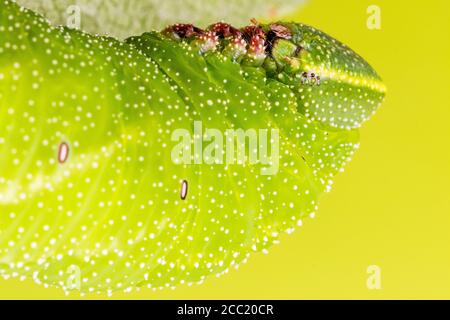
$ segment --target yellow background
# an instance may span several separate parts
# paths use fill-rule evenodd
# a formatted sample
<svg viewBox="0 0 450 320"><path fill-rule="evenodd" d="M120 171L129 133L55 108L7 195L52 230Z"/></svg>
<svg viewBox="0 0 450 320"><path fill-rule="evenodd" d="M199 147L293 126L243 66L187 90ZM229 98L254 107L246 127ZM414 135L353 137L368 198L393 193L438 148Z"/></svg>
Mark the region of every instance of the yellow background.
<svg viewBox="0 0 450 320"><path fill-rule="evenodd" d="M310 0L310 3L288 18L316 26L347 44L371 63L384 79L388 89L387 99L375 117L361 129L361 148L344 173L339 175L332 191L323 198L317 217L313 220L307 220L300 231L283 237L280 245L273 247L269 255L255 254L248 263L220 278L210 277L204 284L191 287L183 286L173 290L155 292L145 289L129 294L115 294L112 298L173 299L279 299L354 298L361 299L402 298L450 298L450 102L450 2L433 0L421 1ZM54 288L46 289L30 281L0 280L0 298L64 298L62 291ZM382 30L370 30L366 28L367 6L375 4L381 8ZM368 290L366 284L367 276L366 270L369 265L378 265L381 269L381 290ZM79 298L76 294L68 298Z"/></svg>

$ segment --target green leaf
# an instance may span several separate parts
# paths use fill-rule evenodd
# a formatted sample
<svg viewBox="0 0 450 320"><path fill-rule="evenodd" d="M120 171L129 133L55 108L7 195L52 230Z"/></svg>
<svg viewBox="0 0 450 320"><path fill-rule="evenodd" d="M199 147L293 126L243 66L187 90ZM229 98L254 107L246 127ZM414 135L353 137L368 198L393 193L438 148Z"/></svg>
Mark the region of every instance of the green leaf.
<svg viewBox="0 0 450 320"><path fill-rule="evenodd" d="M226 0L210 0L206 1L192 0L185 0L181 2L176 0L86 0L17 0L18 3L44 15L55 25L65 25L72 22L75 12L74 5L78 6L81 14L80 25L82 30L92 33L113 36L121 39L151 30L163 28L170 24L181 22L189 22L204 26L219 21L226 21L238 25L245 25L252 17L272 19L288 13L304 4L306 0Z"/></svg>

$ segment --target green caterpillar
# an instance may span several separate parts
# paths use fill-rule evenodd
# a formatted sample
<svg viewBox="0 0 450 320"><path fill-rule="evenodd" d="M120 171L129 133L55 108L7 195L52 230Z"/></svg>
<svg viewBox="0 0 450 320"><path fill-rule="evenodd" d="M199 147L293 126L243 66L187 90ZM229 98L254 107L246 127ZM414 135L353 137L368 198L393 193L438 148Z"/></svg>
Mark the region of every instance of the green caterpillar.
<svg viewBox="0 0 450 320"><path fill-rule="evenodd" d="M62 27L54 28L42 17L8 0L0 0L0 181L0 274L6 277L29 277L38 282L84 293L126 291L142 286L160 288L201 282L210 274L220 275L246 261L252 251L267 251L283 232L291 232L317 210L319 196L330 189L333 178L350 159L358 145L358 127L373 114L383 100L385 88L376 72L359 56L336 40L311 27L296 23L254 24L239 30L221 22L203 30L191 25L174 25L161 32L150 32L124 41L92 35ZM200 161L209 145L199 154L194 145L189 164L173 161L174 149L179 142L173 135L179 129L195 138L197 123L223 133L231 129L270 133L267 139L278 142L279 156L266 163ZM263 170L274 166L274 159L279 163L270 175ZM209 155L220 157L215 148Z"/></svg>

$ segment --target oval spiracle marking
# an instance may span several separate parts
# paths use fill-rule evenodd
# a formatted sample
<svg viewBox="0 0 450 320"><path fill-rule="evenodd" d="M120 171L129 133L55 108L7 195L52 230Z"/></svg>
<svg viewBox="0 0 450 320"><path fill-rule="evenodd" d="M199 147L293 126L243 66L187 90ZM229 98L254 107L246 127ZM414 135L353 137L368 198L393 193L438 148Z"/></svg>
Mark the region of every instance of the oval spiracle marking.
<svg viewBox="0 0 450 320"><path fill-rule="evenodd" d="M181 185L180 196L182 200L185 200L187 196L188 190L188 184L187 180L183 180Z"/></svg>
<svg viewBox="0 0 450 320"><path fill-rule="evenodd" d="M58 159L59 163L63 164L64 163L67 161L69 154L69 147L67 143L66 142L62 142L59 146L58 151Z"/></svg>

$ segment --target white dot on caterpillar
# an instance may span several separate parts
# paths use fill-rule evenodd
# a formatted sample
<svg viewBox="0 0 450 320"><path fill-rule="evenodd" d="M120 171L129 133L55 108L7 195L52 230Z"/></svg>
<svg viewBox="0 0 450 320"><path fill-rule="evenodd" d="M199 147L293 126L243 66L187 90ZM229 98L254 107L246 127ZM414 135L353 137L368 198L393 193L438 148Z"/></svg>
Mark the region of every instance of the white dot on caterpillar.
<svg viewBox="0 0 450 320"><path fill-rule="evenodd" d="M182 200L185 200L187 196L188 188L188 182L185 180L183 180L181 185L180 196Z"/></svg>
<svg viewBox="0 0 450 320"><path fill-rule="evenodd" d="M58 160L61 164L67 161L69 154L69 147L67 143L63 142L59 145L58 154Z"/></svg>

